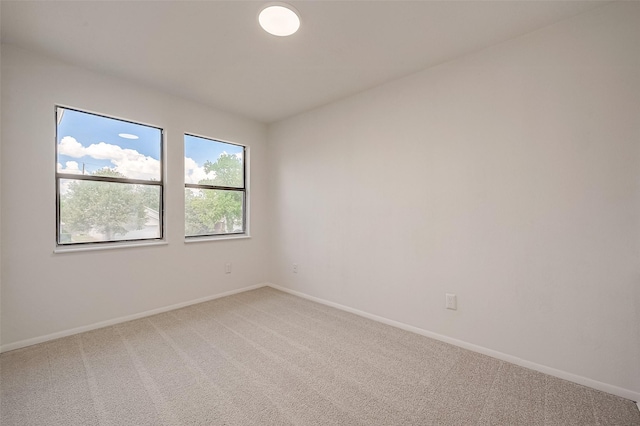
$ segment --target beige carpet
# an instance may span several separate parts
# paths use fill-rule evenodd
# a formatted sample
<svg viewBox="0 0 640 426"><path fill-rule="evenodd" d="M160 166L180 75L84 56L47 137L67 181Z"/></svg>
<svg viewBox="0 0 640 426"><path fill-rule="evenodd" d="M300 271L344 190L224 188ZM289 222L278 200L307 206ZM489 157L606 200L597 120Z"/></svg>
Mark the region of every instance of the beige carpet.
<svg viewBox="0 0 640 426"><path fill-rule="evenodd" d="M640 413L633 402L387 326L266 287L186 308L1 354L1 425L452 425L640 425Z"/></svg>

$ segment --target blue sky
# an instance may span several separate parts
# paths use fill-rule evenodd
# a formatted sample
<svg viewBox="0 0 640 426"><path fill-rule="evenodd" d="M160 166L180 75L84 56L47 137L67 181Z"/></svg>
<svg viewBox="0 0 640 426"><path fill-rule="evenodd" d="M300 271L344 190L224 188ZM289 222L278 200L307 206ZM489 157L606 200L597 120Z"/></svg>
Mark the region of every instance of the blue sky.
<svg viewBox="0 0 640 426"><path fill-rule="evenodd" d="M98 169L105 167L114 168L128 177L146 179L159 179L159 165L161 145L161 129L67 109L59 108L59 112L64 110L58 126L57 136L58 148L58 162L63 170L72 173L77 169L81 171L84 167L85 173L91 173ZM135 139L129 139L120 135L129 135L138 137Z"/></svg>
<svg viewBox="0 0 640 426"><path fill-rule="evenodd" d="M144 155L150 156L156 159L160 159L160 147L159 142L161 134L161 130L157 128L128 122L72 110L66 108L63 117L58 126L58 143L65 136L71 136L86 146L96 143L103 142L119 145L123 148L133 149ZM126 139L119 136L119 134L129 134L139 136L137 140Z"/></svg>
<svg viewBox="0 0 640 426"><path fill-rule="evenodd" d="M204 179L212 179L216 175L212 173L207 174L204 170L204 165L207 160L214 162L224 153L236 155L242 158L243 152L243 147L241 146L190 135L185 135L185 154L184 171L186 183L198 183Z"/></svg>
<svg viewBox="0 0 640 426"><path fill-rule="evenodd" d="M243 150L241 146L231 144L195 136L185 135L185 157L193 159L199 166L203 166L207 160L214 161L224 152L228 154L241 154Z"/></svg>
<svg viewBox="0 0 640 426"><path fill-rule="evenodd" d="M58 171L80 175L84 169L86 175L104 167L109 167L131 178L160 180L161 129L68 109L65 109L58 125L57 139L58 147ZM185 182L197 183L202 179L209 177L203 168L206 161L214 161L223 153L234 154L242 157L244 147L200 137L185 135L184 139L185 159Z"/></svg>

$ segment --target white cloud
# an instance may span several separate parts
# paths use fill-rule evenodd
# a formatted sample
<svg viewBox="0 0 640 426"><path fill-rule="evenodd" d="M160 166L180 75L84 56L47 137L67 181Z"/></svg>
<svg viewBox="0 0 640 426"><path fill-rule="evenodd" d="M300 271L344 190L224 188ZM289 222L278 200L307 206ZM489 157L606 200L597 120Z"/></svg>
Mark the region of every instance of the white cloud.
<svg viewBox="0 0 640 426"><path fill-rule="evenodd" d="M204 167L200 167L194 160L189 157L185 157L185 162L184 166L185 172L185 183L192 183L196 184L205 179L215 179L215 172L211 172L207 173L204 169Z"/></svg>
<svg viewBox="0 0 640 426"><path fill-rule="evenodd" d="M68 136L64 136L58 146L58 150L59 154L61 154L76 158L79 158L86 155L85 149L75 138Z"/></svg>
<svg viewBox="0 0 640 426"><path fill-rule="evenodd" d="M75 158L81 158L85 156L100 160L109 160L113 165L112 169L134 179L160 178L160 162L152 157L146 156L133 149L124 149L119 146L102 142L85 147L74 138L70 136L64 136L58 146L58 153ZM215 172L207 172L191 158L184 157L185 183L199 183L202 179L215 179ZM82 174L77 161L67 161L64 167L58 162L58 172ZM243 156L242 152L233 155L242 160Z"/></svg>
<svg viewBox="0 0 640 426"><path fill-rule="evenodd" d="M79 166L78 162L74 161L66 161L64 168L61 163L57 163L57 168L58 172L63 173L78 174L82 174L82 172L79 168Z"/></svg>
<svg viewBox="0 0 640 426"><path fill-rule="evenodd" d="M104 160L108 160L114 165L113 169L129 178L138 179L160 179L160 162L152 157L146 156L133 149L124 149L117 145L109 144L102 142L85 147L74 138L66 135L59 144L58 151L61 154L76 158L87 156L97 159Z"/></svg>

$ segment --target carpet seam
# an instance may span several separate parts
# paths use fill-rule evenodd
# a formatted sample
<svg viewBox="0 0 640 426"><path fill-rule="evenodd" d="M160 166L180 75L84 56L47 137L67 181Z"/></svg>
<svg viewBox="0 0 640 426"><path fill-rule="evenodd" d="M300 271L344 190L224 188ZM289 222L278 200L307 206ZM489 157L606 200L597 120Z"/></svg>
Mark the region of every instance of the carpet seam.
<svg viewBox="0 0 640 426"><path fill-rule="evenodd" d="M232 313L237 316L238 316L255 325L261 328L265 328L260 325L261 324L254 322L256 321L251 320L236 313ZM352 411L347 408L344 407L344 405L339 403L339 401L338 400L338 405L342 411L348 412L354 414ZM285 339L290 341L291 339L275 331L271 332ZM349 382L356 384L360 384L355 378L351 377L350 378ZM378 401L380 403L385 403L385 401L381 400L372 394L371 397ZM335 398L331 398L327 400L333 401L336 401ZM323 379L319 379L317 380L321 380L325 383L328 383ZM307 347L305 348L310 351L311 351L311 349ZM275 354L274 355L278 357L280 356L276 354ZM375 367L371 366L372 370ZM306 331L303 329L301 329L301 331ZM399 407L397 408L401 408L403 407ZM295 324L291 324L294 325L295 327ZM300 328L299 325L298 328ZM283 321L285 320L280 320Z"/></svg>
<svg viewBox="0 0 640 426"><path fill-rule="evenodd" d="M245 306L258 312L261 312L268 316L273 318L278 321L292 326L303 332L307 331L304 327L266 311L257 308L249 303L233 300L234 303ZM382 399L373 394L370 394L373 399L383 404L393 404L390 406L397 410L406 411L410 410L410 407L406 407L402 404L398 403L388 402L384 399ZM374 370L383 375L389 376L387 373L372 365L365 360L359 360L362 362L366 362L371 370ZM355 376L348 375L348 381L357 385L362 385ZM313 317L308 316L303 313L299 313L301 315L316 323L321 323L323 322ZM247 321L259 327L263 327L258 323L245 317L241 317ZM336 349L347 356L351 356L351 352L347 350ZM276 334L290 341L288 337L277 332L273 331ZM425 379L422 379L417 382L423 384ZM356 321L351 321L352 325L356 325ZM333 316L338 320L342 319L337 316ZM386 359L389 358L384 355L380 356ZM240 316L240 314L233 312L234 315ZM316 310L320 313L325 313L321 310ZM291 311L294 313L298 313L297 311ZM425 337L425 339L431 339ZM457 350L455 347L451 346Z"/></svg>
<svg viewBox="0 0 640 426"><path fill-rule="evenodd" d="M240 332L236 331L214 318L210 318L215 322L231 331L236 335L248 343L253 347L257 349L273 360L286 364L285 360L278 355L254 342L254 341L243 335ZM319 397L328 401L330 401L323 396L316 391L318 390L312 388L314 393ZM235 313L231 312L232 315L239 316Z"/></svg>
<svg viewBox="0 0 640 426"><path fill-rule="evenodd" d="M503 361L499 361L498 370L495 374L495 375L488 390L481 408L479 411L479 416L475 423L477 425L478 425L483 416L484 410L487 404L487 402L490 396L496 382L505 364Z"/></svg>
<svg viewBox="0 0 640 426"><path fill-rule="evenodd" d="M146 393L154 404L155 411L162 420L163 424L168 425L179 425L180 423L161 392L158 388L155 381L139 358L135 350L122 331L119 324L114 327L126 350L140 380L145 389Z"/></svg>
<svg viewBox="0 0 640 426"><path fill-rule="evenodd" d="M224 358L241 371L245 369L245 365L235 359L223 349L213 344L195 328L192 328L194 334L201 338L206 345L216 349ZM263 392L263 393L267 399L290 419L292 416L286 411L282 405L273 400L270 396L268 392ZM249 367L247 369L252 371L255 375L261 376L260 373L256 372ZM291 420L291 425L300 424L299 422ZM174 312L167 312L171 315L176 318ZM194 305L194 309L196 309L198 305ZM246 376L248 374L242 373ZM263 385L260 383L261 387Z"/></svg>
<svg viewBox="0 0 640 426"><path fill-rule="evenodd" d="M82 342L80 335L76 335L74 339L77 343L80 349L81 355L87 376L90 393L92 397L92 402L98 418L98 420L101 426L108 426L110 423L108 419L108 411L107 411L99 391L96 377L90 364Z"/></svg>

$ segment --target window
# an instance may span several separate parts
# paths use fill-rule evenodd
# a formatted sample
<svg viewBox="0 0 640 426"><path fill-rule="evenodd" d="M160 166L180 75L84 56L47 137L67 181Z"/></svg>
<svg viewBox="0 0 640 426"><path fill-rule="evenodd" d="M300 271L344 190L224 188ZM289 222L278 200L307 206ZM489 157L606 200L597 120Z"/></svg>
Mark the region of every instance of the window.
<svg viewBox="0 0 640 426"><path fill-rule="evenodd" d="M56 154L57 168L56 175L57 207L57 246L63 246L127 241L163 239L163 228L162 129L62 107L56 107Z"/></svg>
<svg viewBox="0 0 640 426"><path fill-rule="evenodd" d="M239 145L185 134L185 237L195 237L240 234L246 234L246 147Z"/></svg>

